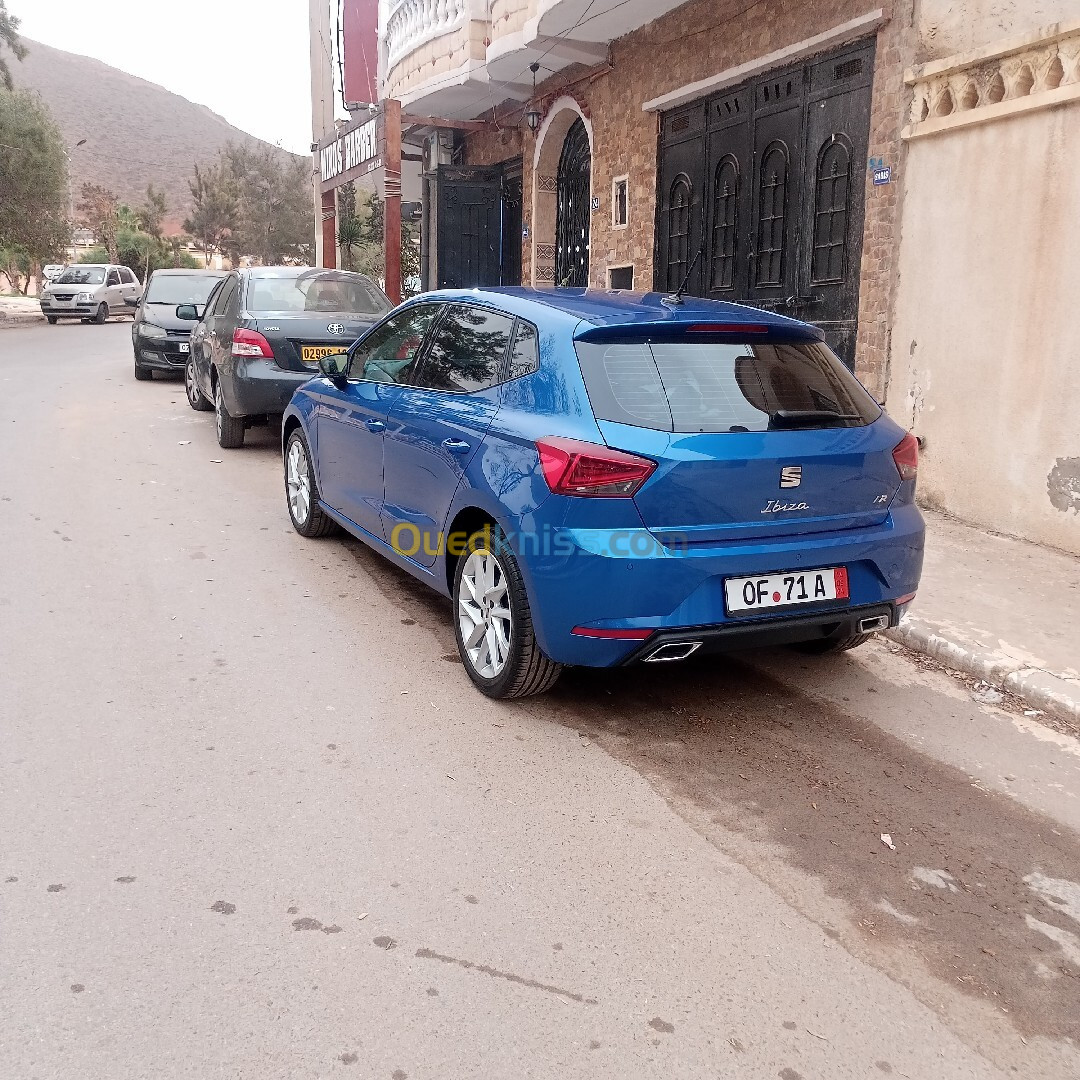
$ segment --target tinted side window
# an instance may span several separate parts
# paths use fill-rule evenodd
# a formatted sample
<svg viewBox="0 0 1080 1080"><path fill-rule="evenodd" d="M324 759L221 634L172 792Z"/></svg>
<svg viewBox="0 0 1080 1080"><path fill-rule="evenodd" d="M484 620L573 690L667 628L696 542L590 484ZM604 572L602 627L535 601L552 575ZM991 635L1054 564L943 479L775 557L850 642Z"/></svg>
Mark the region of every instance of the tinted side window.
<svg viewBox="0 0 1080 1080"><path fill-rule="evenodd" d="M120 278L119 273L115 270L110 270L107 279L107 285L111 286L120 285Z"/></svg>
<svg viewBox="0 0 1080 1080"><path fill-rule="evenodd" d="M238 279L234 277L227 278L222 287L218 292L211 314L215 316L219 316L223 314L229 301L235 296L238 290Z"/></svg>
<svg viewBox="0 0 1080 1080"><path fill-rule="evenodd" d="M129 284L136 283L136 278L130 269L126 268L122 268L120 272L123 282Z"/></svg>
<svg viewBox="0 0 1080 1080"><path fill-rule="evenodd" d="M536 326L520 320L517 324L513 346L511 352L507 379L512 380L539 370L538 334Z"/></svg>
<svg viewBox="0 0 1080 1080"><path fill-rule="evenodd" d="M214 285L206 299L203 314L204 318L212 314L217 300L222 292L223 282L219 280Z"/></svg>
<svg viewBox="0 0 1080 1080"><path fill-rule="evenodd" d="M415 386L415 377L423 342L442 306L438 304L422 304L392 317L373 331L353 353L349 370L349 378L367 381L398 383Z"/></svg>
<svg viewBox="0 0 1080 1080"><path fill-rule="evenodd" d="M499 382L514 326L513 318L474 305L452 305L438 327L420 373L420 386L460 393L474 392L485 389Z"/></svg>

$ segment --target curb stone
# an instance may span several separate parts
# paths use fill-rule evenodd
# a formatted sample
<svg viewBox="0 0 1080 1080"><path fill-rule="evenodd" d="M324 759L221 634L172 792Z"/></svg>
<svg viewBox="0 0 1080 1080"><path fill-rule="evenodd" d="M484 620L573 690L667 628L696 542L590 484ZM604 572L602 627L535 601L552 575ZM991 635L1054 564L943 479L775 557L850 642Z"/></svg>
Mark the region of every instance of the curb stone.
<svg viewBox="0 0 1080 1080"><path fill-rule="evenodd" d="M1007 690L1021 699L1031 709L1040 710L1080 726L1080 680L1011 661L988 651L960 643L942 633L941 627L906 615L900 625L883 632L884 636L912 650L929 656L954 669L976 677L997 688Z"/></svg>

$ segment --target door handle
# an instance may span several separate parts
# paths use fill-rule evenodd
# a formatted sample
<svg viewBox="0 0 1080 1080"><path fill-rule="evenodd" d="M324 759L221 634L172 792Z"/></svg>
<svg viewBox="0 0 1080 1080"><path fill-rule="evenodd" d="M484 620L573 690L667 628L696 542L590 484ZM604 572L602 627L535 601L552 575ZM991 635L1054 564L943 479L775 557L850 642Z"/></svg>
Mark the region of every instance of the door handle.
<svg viewBox="0 0 1080 1080"><path fill-rule="evenodd" d="M385 431L386 426L385 422L374 419L367 419L364 422L368 430L374 433L377 433Z"/></svg>
<svg viewBox="0 0 1080 1080"><path fill-rule="evenodd" d="M470 443L459 439L450 438L443 441L442 446L449 451L453 453L462 454L466 452L470 449Z"/></svg>

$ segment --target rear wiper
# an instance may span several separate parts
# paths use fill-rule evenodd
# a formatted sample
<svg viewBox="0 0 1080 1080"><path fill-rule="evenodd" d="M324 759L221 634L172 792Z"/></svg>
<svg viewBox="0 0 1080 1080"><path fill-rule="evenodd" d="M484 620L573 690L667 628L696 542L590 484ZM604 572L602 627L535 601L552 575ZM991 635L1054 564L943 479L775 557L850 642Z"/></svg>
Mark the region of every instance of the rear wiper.
<svg viewBox="0 0 1080 1080"><path fill-rule="evenodd" d="M802 423L827 422L837 421L842 422L862 419L859 414L851 413L841 413L825 410L778 410L770 415L770 426L784 426Z"/></svg>

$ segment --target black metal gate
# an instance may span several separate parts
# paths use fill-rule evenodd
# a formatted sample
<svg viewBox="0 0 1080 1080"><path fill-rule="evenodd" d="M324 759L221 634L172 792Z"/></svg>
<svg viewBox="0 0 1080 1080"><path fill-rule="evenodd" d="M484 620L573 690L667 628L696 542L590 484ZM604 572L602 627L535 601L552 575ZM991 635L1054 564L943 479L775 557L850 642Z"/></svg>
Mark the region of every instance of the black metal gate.
<svg viewBox="0 0 1080 1080"><path fill-rule="evenodd" d="M557 179L556 252L555 280L556 286L583 287L588 286L591 198L591 150L587 131L580 117L574 123L566 135L559 163Z"/></svg>
<svg viewBox="0 0 1080 1080"><path fill-rule="evenodd" d="M854 362L874 52L871 41L760 78L662 117L655 288L673 290L689 275L686 291L692 295L748 303L819 324L836 352L851 366Z"/></svg>
<svg viewBox="0 0 1080 1080"><path fill-rule="evenodd" d="M522 179L520 159L497 166L440 166L434 177L434 214L428 221L434 236L432 248L434 262L423 283L424 288L466 288L521 284Z"/></svg>

